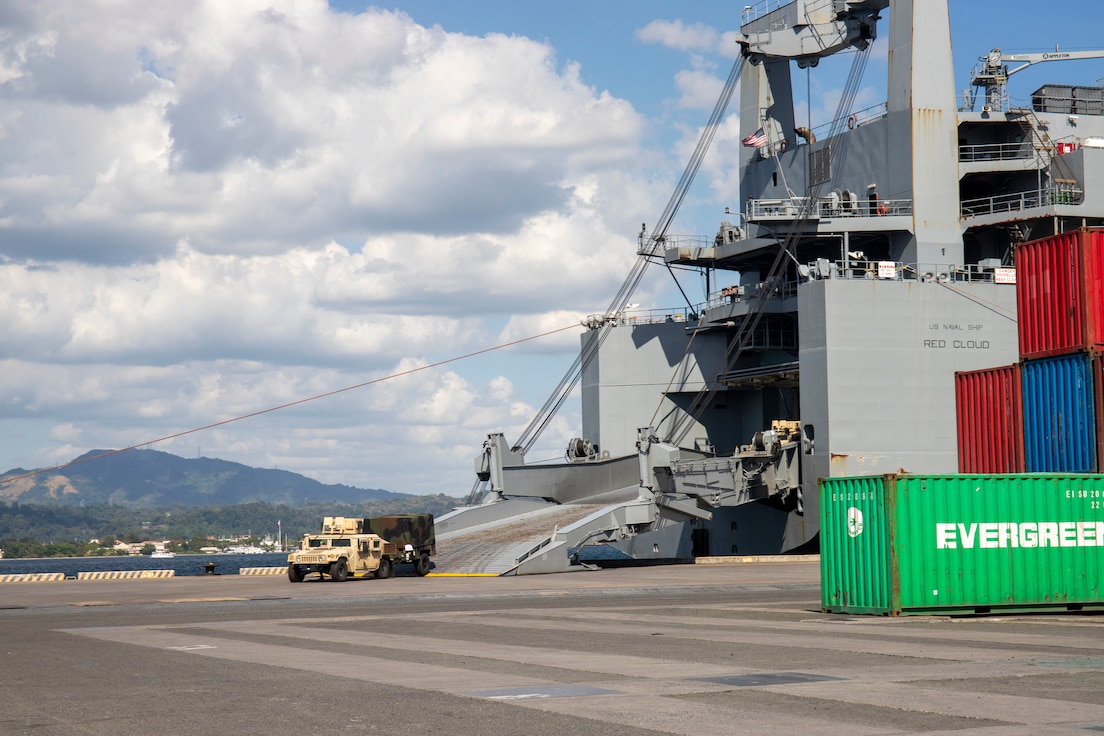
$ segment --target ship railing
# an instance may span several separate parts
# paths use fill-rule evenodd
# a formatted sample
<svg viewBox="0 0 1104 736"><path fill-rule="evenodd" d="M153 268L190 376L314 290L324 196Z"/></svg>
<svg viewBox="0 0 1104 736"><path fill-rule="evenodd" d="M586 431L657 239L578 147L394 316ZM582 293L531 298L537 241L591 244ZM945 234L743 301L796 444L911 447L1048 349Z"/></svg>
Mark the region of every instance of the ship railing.
<svg viewBox="0 0 1104 736"><path fill-rule="evenodd" d="M680 308L623 311L613 320L613 324L626 326L671 323L689 323L696 322L699 310L689 307Z"/></svg>
<svg viewBox="0 0 1104 736"><path fill-rule="evenodd" d="M699 248L712 247L715 243L715 239L700 235L666 235L657 239L642 235L638 239L638 254L653 257L663 257L668 248L695 247Z"/></svg>
<svg viewBox="0 0 1104 736"><path fill-rule="evenodd" d="M741 24L746 25L779 9L780 8L793 3L796 0L761 0L754 4L744 6L742 13Z"/></svg>
<svg viewBox="0 0 1104 736"><path fill-rule="evenodd" d="M888 112L888 104L883 102L852 113L848 115L817 126L812 129L818 140L824 138L833 130L841 131L845 128L851 129L886 116Z"/></svg>
<svg viewBox="0 0 1104 736"><path fill-rule="evenodd" d="M808 210L811 217L818 218L847 217L873 217L903 215L912 216L914 202L910 199L871 199L847 201L835 194L817 198L815 206ZM767 220L793 220L806 210L807 198L801 197L752 199L748 201L747 221Z"/></svg>
<svg viewBox="0 0 1104 736"><path fill-rule="evenodd" d="M965 200L961 201L961 213L963 218L1022 211L1033 208L1055 205L1076 205L1082 202L1083 191L1074 183L1065 183L1052 187Z"/></svg>
<svg viewBox="0 0 1104 736"><path fill-rule="evenodd" d="M856 259L836 260L821 258L813 262L799 267L800 280L785 280L774 284L767 298L779 300L796 297L801 282L828 279L860 280L993 283L1015 283L1015 268L1000 263L998 259L990 259L982 263L965 265L943 264L909 264L896 261ZM622 319L623 323L641 324L688 320L693 321L696 314L737 304L754 302L766 286L764 282L741 285L730 285L710 294L705 304L690 310L684 310L681 319L676 312L673 320L671 310L654 310L634 314L632 321Z"/></svg>
<svg viewBox="0 0 1104 736"><path fill-rule="evenodd" d="M742 14L742 24L747 24L776 10L787 5L793 4L796 0L762 0L754 5L745 5ZM841 0L806 0L804 7L805 18L807 19L813 16L815 12L824 8L831 8L842 4Z"/></svg>
<svg viewBox="0 0 1104 736"><path fill-rule="evenodd" d="M710 295L705 305L705 309L714 309L737 303L752 302L759 298L762 291L768 288L764 282L754 284L727 286ZM783 299L797 297L798 281L784 280L774 284L766 298L771 299Z"/></svg>
<svg viewBox="0 0 1104 736"><path fill-rule="evenodd" d="M998 259L991 259L979 264L960 265L948 264L912 264L883 260L849 259L840 261L821 258L798 269L806 280L830 279L911 281L916 280L927 282L1015 283L1015 268L1001 264Z"/></svg>
<svg viewBox="0 0 1104 736"><path fill-rule="evenodd" d="M961 145L959 149L959 162L981 162L995 160L1020 160L1033 158L1036 153L1035 148L1030 141L1021 141L1023 142Z"/></svg>

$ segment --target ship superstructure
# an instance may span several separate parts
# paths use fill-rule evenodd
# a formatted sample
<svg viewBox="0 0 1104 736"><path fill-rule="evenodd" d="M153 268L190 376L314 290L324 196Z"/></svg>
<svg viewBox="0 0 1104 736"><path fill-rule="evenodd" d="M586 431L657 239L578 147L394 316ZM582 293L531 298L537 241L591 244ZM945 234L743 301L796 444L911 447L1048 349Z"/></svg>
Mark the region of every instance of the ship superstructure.
<svg viewBox="0 0 1104 736"><path fill-rule="evenodd" d="M818 478L881 473L943 473L957 470L953 372L1012 363L1018 356L1012 248L1019 242L1104 221L1104 96L1100 88L1049 85L1035 92L1030 108L1008 107L1006 62L1037 63L995 51L982 58L965 95L954 92L947 0L797 0L745 8L739 38L741 152L739 198L714 237L694 239L641 231L640 258L704 272L706 284L728 283L683 309L639 314L617 305L589 322L580 356L583 431L559 465L525 465L523 451L498 434L490 435L475 469L488 486L478 502L437 520L443 543L471 528L538 528L555 515L554 529L520 540L491 565L496 571L539 572L568 569L589 545L602 544L636 560L815 550ZM854 61L836 118L812 129L796 124L791 73L843 52ZM886 103L866 110L851 109L869 49L888 20L889 65Z"/></svg>

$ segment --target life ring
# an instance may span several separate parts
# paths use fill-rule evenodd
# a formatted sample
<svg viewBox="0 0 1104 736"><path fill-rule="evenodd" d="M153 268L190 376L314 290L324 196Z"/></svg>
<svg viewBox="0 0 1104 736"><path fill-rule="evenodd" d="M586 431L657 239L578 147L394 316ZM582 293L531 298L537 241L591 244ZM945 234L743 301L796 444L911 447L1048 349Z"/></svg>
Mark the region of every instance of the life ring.
<svg viewBox="0 0 1104 736"><path fill-rule="evenodd" d="M853 115L848 118L847 125L849 130L853 130L857 121L856 115Z"/></svg>
<svg viewBox="0 0 1104 736"><path fill-rule="evenodd" d="M889 210L888 205L884 202L880 202L877 208L877 213L879 216L883 216L887 215Z"/></svg>
<svg viewBox="0 0 1104 736"><path fill-rule="evenodd" d="M786 140L782 140L779 144L779 152L785 152L787 149L787 142Z"/></svg>

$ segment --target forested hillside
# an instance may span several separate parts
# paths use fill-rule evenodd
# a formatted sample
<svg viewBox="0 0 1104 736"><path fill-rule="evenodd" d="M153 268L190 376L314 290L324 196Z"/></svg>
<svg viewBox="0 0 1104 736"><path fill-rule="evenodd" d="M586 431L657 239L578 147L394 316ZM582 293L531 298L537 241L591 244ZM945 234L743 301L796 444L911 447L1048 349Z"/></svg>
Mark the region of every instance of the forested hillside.
<svg viewBox="0 0 1104 736"><path fill-rule="evenodd" d="M94 450L75 459L67 467L6 482L5 478L25 475L30 472L19 467L0 475L0 501L43 504L80 505L102 504L140 508L159 506L202 506L253 503L283 504L291 506L322 503L356 504L374 500L401 498L407 494L378 489L364 489L341 485L328 485L289 471L257 468L214 458L185 458L155 450L132 450L105 455L109 450Z"/></svg>

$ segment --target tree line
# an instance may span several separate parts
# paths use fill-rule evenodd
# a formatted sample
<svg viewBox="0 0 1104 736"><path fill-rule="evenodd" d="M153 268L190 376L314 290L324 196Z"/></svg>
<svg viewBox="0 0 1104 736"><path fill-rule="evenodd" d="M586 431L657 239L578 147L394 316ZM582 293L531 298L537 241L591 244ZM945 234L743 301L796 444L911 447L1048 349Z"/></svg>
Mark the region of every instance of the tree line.
<svg viewBox="0 0 1104 736"><path fill-rule="evenodd" d="M118 540L135 543L151 540L172 540L179 551L195 551L209 544L209 539L260 539L267 535L275 539L279 533L292 541L319 529L324 516L367 517L398 513L431 513L438 517L460 505L459 499L437 494L428 496L414 496L352 504L310 504L295 506L261 503L201 507L187 506L137 508L109 505L70 506L14 503L0 504L0 545L5 557L87 556L105 554L104 548Z"/></svg>

